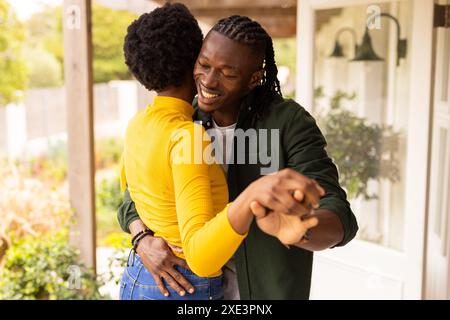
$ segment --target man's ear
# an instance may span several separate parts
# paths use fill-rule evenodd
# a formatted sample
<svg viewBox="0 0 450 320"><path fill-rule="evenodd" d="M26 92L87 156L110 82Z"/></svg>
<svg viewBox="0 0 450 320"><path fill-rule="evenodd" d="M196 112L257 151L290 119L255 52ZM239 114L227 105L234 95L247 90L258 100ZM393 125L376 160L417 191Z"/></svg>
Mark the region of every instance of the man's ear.
<svg viewBox="0 0 450 320"><path fill-rule="evenodd" d="M250 81L249 86L248 86L250 91L254 89L254 88L260 84L261 84L261 81L264 75L264 69L261 68L261 69L257 71L254 73L253 74Z"/></svg>

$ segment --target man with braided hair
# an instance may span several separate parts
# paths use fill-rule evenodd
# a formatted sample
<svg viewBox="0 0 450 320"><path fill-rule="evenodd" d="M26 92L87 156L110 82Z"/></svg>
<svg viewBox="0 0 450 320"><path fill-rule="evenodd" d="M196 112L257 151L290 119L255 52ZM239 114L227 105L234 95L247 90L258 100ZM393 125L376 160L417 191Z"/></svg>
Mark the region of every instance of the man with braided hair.
<svg viewBox="0 0 450 320"><path fill-rule="evenodd" d="M249 185L259 178L266 163L248 161L254 154L254 143L246 143L243 150L236 141L237 133L251 130L280 133L276 138L276 145L270 144L266 145L268 153L278 164L277 170L288 168L294 169L308 179L313 179L327 191L313 215L320 221L317 226L309 230L308 235L289 248L260 230L254 221L247 236L232 259L224 269L225 279L225 299L308 299L311 281L313 252L347 244L356 234L358 226L343 189L339 186L337 169L325 151L326 142L313 117L295 101L282 98L275 60L272 39L259 23L244 16L235 15L219 20L206 37L194 68L194 78L198 93L198 104L192 120L201 122L206 129L216 131L215 137L231 138L234 142L222 152L231 202ZM138 250L139 255L145 256L144 265L159 281L158 285L162 293L167 293L167 285L183 295L193 289L189 282L173 268L175 264L187 268L185 261L176 257L172 252L180 249L170 247L161 239L148 236L141 240ZM123 203L118 211L118 220L123 230L134 235L145 228L127 191ZM253 212L264 212L264 208L254 205ZM242 162L236 160L243 154L246 161ZM308 190L301 190L307 198ZM304 210L305 216L311 211Z"/></svg>

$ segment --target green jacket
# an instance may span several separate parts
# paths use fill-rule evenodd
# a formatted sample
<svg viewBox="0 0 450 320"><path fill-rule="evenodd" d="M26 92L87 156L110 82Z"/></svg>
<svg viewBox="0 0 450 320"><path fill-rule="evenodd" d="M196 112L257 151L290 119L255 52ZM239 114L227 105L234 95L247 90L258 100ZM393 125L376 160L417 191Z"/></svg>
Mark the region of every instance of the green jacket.
<svg viewBox="0 0 450 320"><path fill-rule="evenodd" d="M344 190L339 186L337 169L326 153L326 141L312 116L302 107L294 101L276 97L273 101L267 114L256 122L252 128L259 129L279 129L279 169L291 168L317 181L326 191L326 196L320 200L320 208L328 209L337 214L341 221L344 229L344 239L337 245L341 247L353 239L358 229L356 219L347 200ZM312 252L296 247L287 248L281 244L279 240L260 231L254 222L247 236L236 253L235 258L240 295L241 299L309 299L313 258ZM252 164L240 164L236 161L228 166L228 184L230 201L234 200L250 183L258 179L261 175L261 167L267 167L260 163ZM126 192L124 201L118 211L118 220L123 230L129 232L128 227L131 222L138 218L138 214L128 192ZM245 130L251 128L250 116L253 98L251 93L244 101L241 107L236 127ZM201 121L207 130L212 127L212 117L197 108L192 120ZM246 158L249 154L250 146L247 142L245 148ZM235 158L237 153L235 145Z"/></svg>

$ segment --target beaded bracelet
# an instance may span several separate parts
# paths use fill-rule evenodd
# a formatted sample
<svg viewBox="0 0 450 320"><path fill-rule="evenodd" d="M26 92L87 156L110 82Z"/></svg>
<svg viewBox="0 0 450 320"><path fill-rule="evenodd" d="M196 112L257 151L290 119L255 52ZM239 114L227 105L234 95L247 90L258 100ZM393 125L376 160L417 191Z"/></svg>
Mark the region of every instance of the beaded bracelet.
<svg viewBox="0 0 450 320"><path fill-rule="evenodd" d="M133 253L132 267L134 264L134 257L137 252L137 248L139 243L144 237L149 235L153 236L154 234L154 232L147 228L145 228L145 229L137 233L131 240L132 248L130 251L130 253L127 260L127 267L129 267L129 260L132 253Z"/></svg>
<svg viewBox="0 0 450 320"><path fill-rule="evenodd" d="M134 246L134 243L138 237L142 235L142 234L146 232L150 232L152 236L153 234L153 233L150 229L146 228L144 229L139 232L134 236L133 237L131 240L131 245Z"/></svg>

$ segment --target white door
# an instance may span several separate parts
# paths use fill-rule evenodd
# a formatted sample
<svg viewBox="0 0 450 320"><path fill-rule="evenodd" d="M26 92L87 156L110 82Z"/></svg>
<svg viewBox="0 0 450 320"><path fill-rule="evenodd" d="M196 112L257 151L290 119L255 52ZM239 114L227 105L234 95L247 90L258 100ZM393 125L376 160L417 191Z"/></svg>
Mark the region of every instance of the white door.
<svg viewBox="0 0 450 320"><path fill-rule="evenodd" d="M433 0L428 0L299 0L298 4L297 37L297 78L296 91L297 101L317 117L327 113L338 92L343 92L349 96L355 94L353 99L341 99L343 109L350 110L356 118L365 120L366 126L384 137L381 141L383 153L388 150L395 155L395 159L388 156L378 160L385 172L381 168L374 178L367 164L376 159L370 153L358 163L354 164L354 172L361 171L356 178L368 195L376 195L376 199L369 199L354 190L354 180L345 181L360 228L356 239L343 248L336 248L316 253L314 260L311 299L421 299L423 295L423 282L427 200L432 50L433 14ZM370 20L374 28L369 31L375 53L384 61L350 62L355 56L355 42L361 45L368 18L376 12L388 13L397 19L400 27L400 38L407 40L406 54L397 66L397 25L390 19ZM367 136L356 123L353 136L348 124L341 128L344 135L351 137L339 144L340 134L327 137L338 149L354 145L353 153L366 152ZM344 58L329 57L337 39L343 48ZM346 168L340 163L341 179L345 170L351 175L353 167ZM335 36L344 28L354 29L355 37L349 32ZM377 126L390 127L397 137L386 129L373 129ZM370 179L365 179L365 174L372 175ZM390 145L390 140L395 141L394 146Z"/></svg>
<svg viewBox="0 0 450 320"><path fill-rule="evenodd" d="M432 153L430 175L429 207L428 216L426 279L426 299L450 299L449 254L450 176L450 83L449 79L450 71L450 28L439 27L434 30L435 34L434 80L432 140ZM436 2L442 5L450 5L450 1L446 0Z"/></svg>

